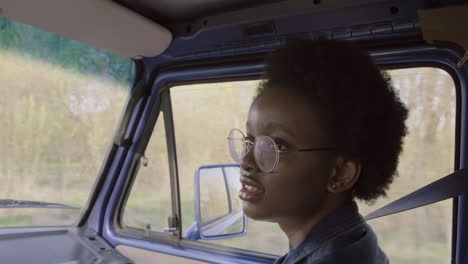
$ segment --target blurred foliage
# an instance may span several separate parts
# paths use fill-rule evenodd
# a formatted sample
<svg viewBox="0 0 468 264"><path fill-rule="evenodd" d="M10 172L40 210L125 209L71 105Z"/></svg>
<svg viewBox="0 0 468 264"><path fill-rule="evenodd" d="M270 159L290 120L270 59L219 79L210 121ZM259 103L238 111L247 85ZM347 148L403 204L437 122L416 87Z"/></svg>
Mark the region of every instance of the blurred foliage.
<svg viewBox="0 0 468 264"><path fill-rule="evenodd" d="M128 96L134 73L133 61L100 51L79 43L0 17L0 94L0 156L0 198L66 203L78 207L84 207L108 149ZM35 209L0 209L0 226L49 225L73 224L79 216L79 210ZM95 65L100 65L97 71Z"/></svg>
<svg viewBox="0 0 468 264"><path fill-rule="evenodd" d="M398 169L398 176L391 186L387 198L381 198L373 205L360 204L361 213L365 214L432 182L454 171L455 155L455 144L456 90L453 80L449 74L443 70L432 68L414 68L389 71L395 87L399 92L402 100L410 110L409 118L406 123L410 134L405 138L403 152L400 157ZM389 256L392 263L449 263L450 256L452 227L452 200L447 200L439 203L397 214L369 221L369 223L377 234L381 245Z"/></svg>
<svg viewBox="0 0 468 264"><path fill-rule="evenodd" d="M40 61L46 61L60 68L87 75L95 75L100 78L103 78L120 83L124 87L130 88L132 84L134 76L134 69L133 61L126 57L121 56L83 44L77 41L71 40L56 34L37 29L31 26L17 22L6 17L0 15L0 50L19 53L23 56Z"/></svg>

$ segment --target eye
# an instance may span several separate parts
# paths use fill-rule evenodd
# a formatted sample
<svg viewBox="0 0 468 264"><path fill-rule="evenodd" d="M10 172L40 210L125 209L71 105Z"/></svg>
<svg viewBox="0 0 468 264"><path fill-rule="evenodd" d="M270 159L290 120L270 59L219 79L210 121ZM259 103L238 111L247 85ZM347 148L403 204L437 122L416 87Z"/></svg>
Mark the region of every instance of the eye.
<svg viewBox="0 0 468 264"><path fill-rule="evenodd" d="M281 151L287 151L288 149L287 145L283 140L275 138L274 140L280 152Z"/></svg>
<svg viewBox="0 0 468 264"><path fill-rule="evenodd" d="M255 140L255 138L249 135L248 134L246 138L245 136L245 139L246 143L251 144L253 144Z"/></svg>
<svg viewBox="0 0 468 264"><path fill-rule="evenodd" d="M279 151L287 151L288 148L284 145L280 143L277 143L277 144Z"/></svg>

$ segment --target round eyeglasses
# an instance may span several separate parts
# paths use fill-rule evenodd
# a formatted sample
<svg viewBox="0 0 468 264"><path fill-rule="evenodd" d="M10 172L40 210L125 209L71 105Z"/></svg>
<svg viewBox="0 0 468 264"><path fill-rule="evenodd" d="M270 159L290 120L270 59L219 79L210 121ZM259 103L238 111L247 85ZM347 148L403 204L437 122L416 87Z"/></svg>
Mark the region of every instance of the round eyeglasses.
<svg viewBox="0 0 468 264"><path fill-rule="evenodd" d="M229 134L228 138L228 142L230 154L234 161L241 164L242 159L253 149L253 153L256 164L259 169L266 173L270 173L274 171L278 165L280 153L290 151L290 148L286 151L280 150L277 143L269 136L259 136L254 141L247 139L241 130L237 129L232 129ZM292 149L292 150L301 152L306 151L323 151L334 150L334 148L330 148L325 148L297 149Z"/></svg>

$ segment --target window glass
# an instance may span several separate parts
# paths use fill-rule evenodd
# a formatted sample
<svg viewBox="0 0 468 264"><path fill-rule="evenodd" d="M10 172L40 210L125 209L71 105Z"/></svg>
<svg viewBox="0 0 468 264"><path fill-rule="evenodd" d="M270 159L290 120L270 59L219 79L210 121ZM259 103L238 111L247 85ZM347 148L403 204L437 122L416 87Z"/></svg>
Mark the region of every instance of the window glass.
<svg viewBox="0 0 468 264"><path fill-rule="evenodd" d="M123 217L123 226L162 232L168 227L168 217L172 215L170 177L168 155L163 113L161 113L158 118L157 122L146 150L145 155L147 162L146 166L142 164L140 167L125 207Z"/></svg>
<svg viewBox="0 0 468 264"><path fill-rule="evenodd" d="M135 68L132 60L67 39L0 16L0 183L0 227L28 226L69 225L76 221L89 196L104 159L108 152L118 122L134 80ZM44 202L71 205L65 208L59 205L49 205L36 202Z"/></svg>
<svg viewBox="0 0 468 264"><path fill-rule="evenodd" d="M178 86L171 88L171 99L174 123L182 205L182 220L183 232L187 231L189 226L195 221L194 213L195 193L194 185L195 173L199 166L212 164L233 163L227 148L227 138L229 131L233 128L240 128L244 130L249 108L257 89L259 81L234 81L230 82ZM206 243L213 243L227 246L277 254L284 254L288 248L288 242L277 225L271 223L248 220L248 233L242 237L212 241Z"/></svg>
<svg viewBox="0 0 468 264"><path fill-rule="evenodd" d="M409 133L404 142L404 150L400 158L397 177L386 198L381 198L372 206L359 202L361 214L365 215L375 209L448 174L453 171L455 139L455 98L456 94L453 81L449 74L442 70L434 68L411 68L388 71L392 78L394 85L410 112L407 122ZM170 89L173 111L182 203L183 230L187 230L194 220L194 177L196 169L202 165L225 163L232 163L227 147L226 138L231 128L245 129L248 111L258 85L258 81L235 81L229 82L176 86ZM392 263L436 263L447 262L450 257L452 219L451 214L451 201L446 201L418 209L370 221L369 223L377 233L380 245L388 255ZM288 241L276 224L249 220L247 234L243 237L205 242L280 255L288 251Z"/></svg>
<svg viewBox="0 0 468 264"><path fill-rule="evenodd" d="M409 108L409 115L407 123L409 133L406 137L398 168L398 175L391 186L387 198L381 198L372 206L360 203L360 212L364 215L452 172L454 168L456 91L453 79L447 72L436 68L413 68L389 71L395 87L399 92L402 100ZM449 262L451 252L452 220L452 200L447 200L439 203L369 221L369 223L377 234L379 242L393 263L445 263Z"/></svg>
<svg viewBox="0 0 468 264"><path fill-rule="evenodd" d="M223 217L225 212L229 212L229 203L226 189L225 184L225 180L223 177L222 170L219 168L213 168L211 169L204 169L204 177L200 178L200 185L204 186L211 185L212 188L205 188L210 191L205 191L201 190L200 195L200 208L202 217L201 221L203 226L213 220Z"/></svg>

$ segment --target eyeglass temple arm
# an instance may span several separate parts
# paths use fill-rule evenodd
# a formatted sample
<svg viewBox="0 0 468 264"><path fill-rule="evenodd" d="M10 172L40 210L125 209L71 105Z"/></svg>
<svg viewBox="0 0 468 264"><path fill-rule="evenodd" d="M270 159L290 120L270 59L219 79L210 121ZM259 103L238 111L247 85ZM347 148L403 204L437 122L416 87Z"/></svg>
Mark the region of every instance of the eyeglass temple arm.
<svg viewBox="0 0 468 264"><path fill-rule="evenodd" d="M296 150L302 152L309 151L325 151L334 150L337 148L325 147L323 148L316 148L302 149L298 149Z"/></svg>

